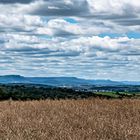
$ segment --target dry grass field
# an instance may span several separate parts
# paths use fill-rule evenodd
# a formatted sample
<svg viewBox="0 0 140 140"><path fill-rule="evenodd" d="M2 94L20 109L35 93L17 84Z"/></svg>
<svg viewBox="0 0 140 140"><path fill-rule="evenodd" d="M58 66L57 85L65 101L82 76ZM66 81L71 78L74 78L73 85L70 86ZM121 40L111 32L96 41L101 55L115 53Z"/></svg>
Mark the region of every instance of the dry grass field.
<svg viewBox="0 0 140 140"><path fill-rule="evenodd" d="M0 140L140 140L140 100L134 99L115 100L95 99L90 99L86 100L67 100L53 101L49 100L43 101L29 101L25 102L19 101L8 101L0 102Z"/></svg>

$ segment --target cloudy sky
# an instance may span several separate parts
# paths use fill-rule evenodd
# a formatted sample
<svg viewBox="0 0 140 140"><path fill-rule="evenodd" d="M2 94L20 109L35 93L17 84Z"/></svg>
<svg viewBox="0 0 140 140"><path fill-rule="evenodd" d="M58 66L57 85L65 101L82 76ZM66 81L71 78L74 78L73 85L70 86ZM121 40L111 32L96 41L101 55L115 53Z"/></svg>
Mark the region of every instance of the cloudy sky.
<svg viewBox="0 0 140 140"><path fill-rule="evenodd" d="M0 75L14 74L18 74L26 76L43 76L47 77L54 76L72 76L84 78L95 79L129 80L140 80L140 0L0 0Z"/></svg>

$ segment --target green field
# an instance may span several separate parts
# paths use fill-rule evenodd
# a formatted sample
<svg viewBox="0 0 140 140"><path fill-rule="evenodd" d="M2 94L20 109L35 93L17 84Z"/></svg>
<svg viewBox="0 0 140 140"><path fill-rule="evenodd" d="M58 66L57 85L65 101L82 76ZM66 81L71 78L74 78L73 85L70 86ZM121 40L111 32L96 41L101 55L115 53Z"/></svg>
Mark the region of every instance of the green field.
<svg viewBox="0 0 140 140"><path fill-rule="evenodd" d="M132 93L128 92L97 92L94 94L106 96L114 98L125 97L140 97L140 93L134 93L130 92Z"/></svg>

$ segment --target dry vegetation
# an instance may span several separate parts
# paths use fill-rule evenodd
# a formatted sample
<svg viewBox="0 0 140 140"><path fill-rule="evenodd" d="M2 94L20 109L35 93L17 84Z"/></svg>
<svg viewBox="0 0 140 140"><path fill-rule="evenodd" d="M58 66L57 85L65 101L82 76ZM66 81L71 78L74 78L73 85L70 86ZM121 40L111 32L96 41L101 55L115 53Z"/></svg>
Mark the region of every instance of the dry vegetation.
<svg viewBox="0 0 140 140"><path fill-rule="evenodd" d="M5 140L140 140L140 100L133 99L116 100L112 100L90 99L88 100L69 100L53 101L49 100L43 101L29 101L25 102L19 101L13 102L15 101L8 101L0 102L0 139Z"/></svg>

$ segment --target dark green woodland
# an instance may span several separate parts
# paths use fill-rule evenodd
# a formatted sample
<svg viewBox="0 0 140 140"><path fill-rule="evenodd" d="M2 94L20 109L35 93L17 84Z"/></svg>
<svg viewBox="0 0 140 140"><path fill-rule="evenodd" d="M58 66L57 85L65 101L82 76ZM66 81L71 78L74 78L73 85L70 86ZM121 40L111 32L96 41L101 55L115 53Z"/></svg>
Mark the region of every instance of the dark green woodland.
<svg viewBox="0 0 140 140"><path fill-rule="evenodd" d="M33 100L50 99L75 99L92 98L94 97L111 99L116 98L133 97L137 96L133 93L134 94L130 94L122 92L114 91L116 92L98 92L88 91L76 90L72 88L52 87L50 86L29 85L19 84L20 85L13 84L9 85L5 84L7 85L0 85L0 100L10 100L8 99L17 100Z"/></svg>

